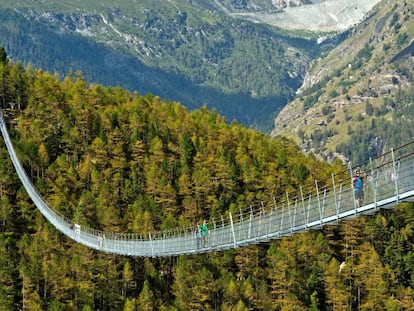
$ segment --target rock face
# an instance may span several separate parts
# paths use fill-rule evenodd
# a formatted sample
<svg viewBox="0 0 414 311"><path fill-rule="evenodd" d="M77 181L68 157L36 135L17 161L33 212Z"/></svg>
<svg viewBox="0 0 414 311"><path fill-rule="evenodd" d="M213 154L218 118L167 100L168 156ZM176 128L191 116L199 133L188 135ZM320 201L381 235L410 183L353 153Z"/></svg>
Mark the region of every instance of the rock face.
<svg viewBox="0 0 414 311"><path fill-rule="evenodd" d="M234 1L216 0L214 2L219 10L223 11L230 15L276 26L281 28L294 30L321 31L325 32L334 31L342 31L360 22L367 14L380 0L312 0L308 1L300 0L296 0L284 1L286 0L250 1L246 0Z"/></svg>
<svg viewBox="0 0 414 311"><path fill-rule="evenodd" d="M323 58L314 61L305 77L303 84L294 100L285 106L276 118L272 136L286 136L296 141L305 152L312 152L326 159L340 158L346 160L353 153L352 146L357 139L359 145L371 152L368 156L374 156L382 151L383 146L404 142L407 138L398 139L397 130L393 129L394 133L378 133L379 123L391 129L397 116L400 128L412 128L410 115L412 103L410 95L412 87L414 44L412 33L414 22L414 4L403 3L396 1L383 1L375 7L363 22L350 29L348 38ZM339 154L345 150L348 155Z"/></svg>
<svg viewBox="0 0 414 311"><path fill-rule="evenodd" d="M290 8L286 10L277 17L281 20L274 23L276 25L283 28L300 29L306 29L312 31L339 31L347 29L363 20L363 19L373 6L379 2L379 0L371 0L349 1L345 0L329 1L330 0L312 5Z"/></svg>

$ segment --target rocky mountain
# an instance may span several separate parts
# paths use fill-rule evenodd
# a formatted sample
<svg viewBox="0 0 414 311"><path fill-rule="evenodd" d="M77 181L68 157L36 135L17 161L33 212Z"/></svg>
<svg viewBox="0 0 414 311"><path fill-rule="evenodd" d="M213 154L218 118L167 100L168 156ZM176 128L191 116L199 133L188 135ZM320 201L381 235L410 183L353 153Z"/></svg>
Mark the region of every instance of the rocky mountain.
<svg viewBox="0 0 414 311"><path fill-rule="evenodd" d="M310 0L306 1L302 0L280 1L273 0L265 1L221 1L217 0L213 3L218 3L218 8L229 15L251 20L257 22L273 25L284 29L305 31L318 32L341 31L345 30L363 20L372 7L380 1L378 0L365 0L361 1L337 0Z"/></svg>
<svg viewBox="0 0 414 311"><path fill-rule="evenodd" d="M338 0L333 1L307 0L284 1L264 0L229 0L149 1L123 0L114 2L106 0L74 1L55 1L3 0L0 9L0 43L12 59L65 76L80 69L88 82L120 86L144 94L149 92L171 100L179 101L191 109L206 104L226 117L228 121L235 119L239 122L265 132L270 132L276 115L287 102L293 99L305 76L309 63L341 41L343 37L332 35L321 44L321 38L326 38L326 31L343 30L362 19L376 0L360 1ZM317 25L315 19L326 21Z"/></svg>
<svg viewBox="0 0 414 311"><path fill-rule="evenodd" d="M381 1L364 22L352 28L350 35L325 57L313 62L296 98L282 110L276 119L272 136L282 135L290 137L300 144L304 151L316 153L327 159L341 158L356 162L389 150L387 148L398 146L412 140L413 133L414 99L414 90L413 86L414 74L414 3L409 1Z"/></svg>

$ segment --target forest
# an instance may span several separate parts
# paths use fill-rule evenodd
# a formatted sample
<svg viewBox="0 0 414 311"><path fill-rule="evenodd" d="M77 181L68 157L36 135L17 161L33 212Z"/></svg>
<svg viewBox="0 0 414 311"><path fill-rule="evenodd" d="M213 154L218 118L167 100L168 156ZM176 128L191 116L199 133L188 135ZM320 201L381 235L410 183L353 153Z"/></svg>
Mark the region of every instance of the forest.
<svg viewBox="0 0 414 311"><path fill-rule="evenodd" d="M71 72L64 77L9 60L4 49L0 48L0 100L12 138L20 159L33 182L49 205L67 217L81 224L105 231L143 233L191 224L259 203L269 197L278 197L314 180L324 181L326 177L343 171L345 165L338 161L328 164L311 155L304 155L293 142L284 138L274 139L234 122L227 123L221 115L204 107L189 112L181 103L164 100L157 95L132 93L119 87L106 87L87 83L81 72ZM405 203L393 210L384 210L372 216L363 217L258 245L208 254L162 258L125 257L98 252L77 244L60 234L36 209L21 185L3 143L0 152L0 310L269 310L414 310L414 256L413 243L414 212L412 204Z"/></svg>
<svg viewBox="0 0 414 311"><path fill-rule="evenodd" d="M90 1L83 3L62 5L58 2L50 3L49 7L43 8L44 3L33 2L17 3L0 6L0 42L10 53L11 59L33 64L50 72L56 71L65 76L71 70L81 69L88 81L109 86L121 86L129 91L139 90L141 94L151 93L172 100L179 101L189 109L198 108L204 104L215 108L230 121L235 119L247 127L251 126L267 134L273 126L275 114L294 96L295 90L300 87L305 64L328 46L316 44L316 40L291 37L272 27L221 16L207 10L197 10L182 3L176 5L187 7L177 11L176 7L168 2L162 1L141 9L142 1L135 4L124 1L118 5L125 8L121 10L112 7L111 1ZM124 41L101 21L101 15L105 16L131 39ZM73 8L86 6L85 10ZM72 12L65 11L72 6Z"/></svg>

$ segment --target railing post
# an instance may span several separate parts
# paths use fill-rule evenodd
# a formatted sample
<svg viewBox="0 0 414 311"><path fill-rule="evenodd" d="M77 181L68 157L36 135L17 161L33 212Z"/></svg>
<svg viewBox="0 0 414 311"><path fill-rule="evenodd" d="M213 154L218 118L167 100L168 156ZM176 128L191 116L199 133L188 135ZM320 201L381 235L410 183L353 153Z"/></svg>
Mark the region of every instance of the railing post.
<svg viewBox="0 0 414 311"><path fill-rule="evenodd" d="M242 227L243 229L243 217L241 207L239 210L239 218L238 229L239 227L238 232L238 239L239 241L242 240L242 236L243 232Z"/></svg>
<svg viewBox="0 0 414 311"><path fill-rule="evenodd" d="M309 193L308 197L308 201L307 216L307 227L309 223L310 211L311 207L312 193Z"/></svg>
<svg viewBox="0 0 414 311"><path fill-rule="evenodd" d="M333 186L334 201L335 205L335 210L337 221L339 218L339 208L337 199L336 188L334 174L331 174Z"/></svg>
<svg viewBox="0 0 414 311"><path fill-rule="evenodd" d="M151 248L151 252L153 258L154 256L154 249L153 242L150 231L149 233L149 237Z"/></svg>
<svg viewBox="0 0 414 311"><path fill-rule="evenodd" d="M163 233L162 250L164 254L166 252L165 245L166 237L166 233L164 229Z"/></svg>
<svg viewBox="0 0 414 311"><path fill-rule="evenodd" d="M298 201L298 198L296 195L295 199L295 203L293 217L293 229L296 225L297 217Z"/></svg>
<svg viewBox="0 0 414 311"><path fill-rule="evenodd" d="M217 236L216 232L217 234L216 227L216 222L214 216L212 219L213 225L213 229L211 233L209 238L211 242L210 241L210 244L211 246L215 245L217 248L217 241L216 234ZM212 241L214 241L214 243L213 245Z"/></svg>
<svg viewBox="0 0 414 311"><path fill-rule="evenodd" d="M322 219L324 219L325 215L326 199L327 187L325 186L324 188L324 192L322 204Z"/></svg>
<svg viewBox="0 0 414 311"><path fill-rule="evenodd" d="M251 237L251 232L252 230L254 217L253 212L251 206L250 207L250 218L249 220L248 235L249 240Z"/></svg>
<svg viewBox="0 0 414 311"><path fill-rule="evenodd" d="M232 213L230 212L229 214L231 226L233 238L234 244L234 248L236 248L237 244L236 238L235 235L234 225L233 222Z"/></svg>
<svg viewBox="0 0 414 311"><path fill-rule="evenodd" d="M272 210L274 210L274 214L272 214L275 219L277 219L277 213L278 215L277 211L276 204L276 199L277 198L273 197L273 206Z"/></svg>
<svg viewBox="0 0 414 311"><path fill-rule="evenodd" d="M302 206L303 212L304 221L305 231L307 228L307 217L306 212L304 199L303 190L302 186L300 186L300 190Z"/></svg>
<svg viewBox="0 0 414 311"><path fill-rule="evenodd" d="M395 179L395 184L396 198L396 202L399 203L399 195L398 178L398 170L396 168L396 163L395 159L394 150L395 149L391 148L392 160L393 164L393 168Z"/></svg>
<svg viewBox="0 0 414 311"><path fill-rule="evenodd" d="M315 180L316 189L317 195L317 199L319 211L320 217L320 224L322 227L322 215L321 204L320 200L319 189L317 180Z"/></svg>
<svg viewBox="0 0 414 311"><path fill-rule="evenodd" d="M271 233L272 220L274 211L272 210L274 209L271 209L268 217L269 221L268 223L267 234L267 238L269 238L269 236Z"/></svg>
<svg viewBox="0 0 414 311"><path fill-rule="evenodd" d="M351 188L352 194L354 205L355 216L356 214L357 216L357 212L358 206L357 201L355 196L355 192L353 184L353 170L351 164L351 162L349 162L349 167L351 179Z"/></svg>
<svg viewBox="0 0 414 311"><path fill-rule="evenodd" d="M223 244L223 236L225 233L225 229L224 218L221 214L221 221L222 225L221 229L220 242L220 246L224 245Z"/></svg>
<svg viewBox="0 0 414 311"><path fill-rule="evenodd" d="M374 171L373 167L372 158L371 157L369 158L370 164L370 168L371 172L370 175L372 179L373 189L373 197L374 209L376 212L378 208L377 201L377 185L378 173L378 169L376 170L377 174L374 179Z"/></svg>
<svg viewBox="0 0 414 311"><path fill-rule="evenodd" d="M266 233L267 235L266 227L265 229L266 221L266 214L264 204L262 200L261 202L261 211L262 209L261 215L259 231L259 233ZM261 229L264 228L263 230Z"/></svg>
<svg viewBox="0 0 414 311"><path fill-rule="evenodd" d="M293 229L292 218L290 204L289 199L289 195L287 191L286 193L287 203L287 207L289 216L290 226L290 232L293 233Z"/></svg>

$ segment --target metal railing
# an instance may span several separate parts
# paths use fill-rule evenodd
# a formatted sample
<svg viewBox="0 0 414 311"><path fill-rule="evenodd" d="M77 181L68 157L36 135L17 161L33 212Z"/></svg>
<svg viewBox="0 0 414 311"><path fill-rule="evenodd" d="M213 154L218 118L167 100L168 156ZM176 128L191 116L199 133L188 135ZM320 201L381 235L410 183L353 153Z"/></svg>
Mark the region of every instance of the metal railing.
<svg viewBox="0 0 414 311"><path fill-rule="evenodd" d="M79 243L91 248L105 252L133 256L145 256L152 257L199 253L217 251L263 242L311 229L317 229L329 224L337 223L341 220L364 214L374 213L381 208L392 208L401 202L414 200L414 142L400 147L359 165L359 169L366 173L364 191L364 203L360 207L356 202L350 180L345 182L337 181L333 175L331 185L320 188L316 180L313 192L303 194L303 189L298 189L299 194L291 199L287 193L285 200L278 202L273 198L270 204L262 204L258 210L252 208L241 211L238 216L230 212L227 217L222 216L219 222L213 220L209 230L209 234L205 248L192 228L182 228L175 231L163 231L151 233L144 237L135 234L104 232L78 225L55 211L50 207L38 192L26 173L17 156L10 138L2 112L0 110L0 128L9 154L18 175L26 191L34 203L48 221L52 223L54 227L65 235Z"/></svg>

